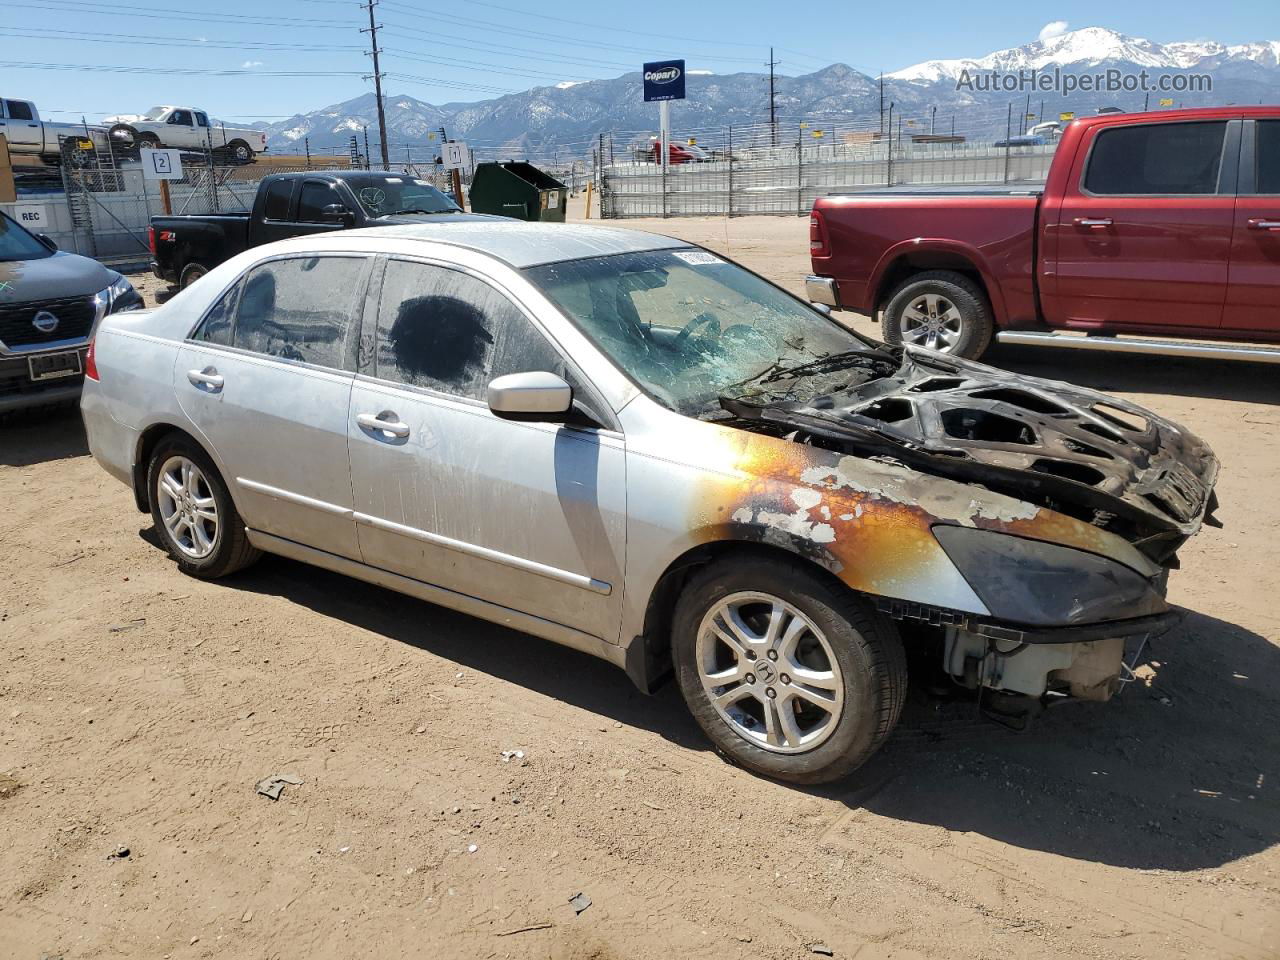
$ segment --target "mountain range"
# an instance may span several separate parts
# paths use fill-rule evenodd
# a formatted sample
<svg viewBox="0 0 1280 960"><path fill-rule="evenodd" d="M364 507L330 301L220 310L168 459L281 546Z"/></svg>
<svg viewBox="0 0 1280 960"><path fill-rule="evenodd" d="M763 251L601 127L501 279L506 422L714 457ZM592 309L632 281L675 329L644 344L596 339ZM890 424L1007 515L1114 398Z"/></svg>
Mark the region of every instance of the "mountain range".
<svg viewBox="0 0 1280 960"><path fill-rule="evenodd" d="M1021 121L1028 95L1022 91L985 91L957 81L995 70L1006 74L1059 67L1070 73L1147 70L1152 76L1204 74L1212 80L1211 92L1149 94L1150 106L1169 96L1179 106L1280 102L1280 40L1229 46L1211 41L1158 43L1093 26L974 59L930 60L883 75L884 99L918 131L937 114L940 129L978 139L1003 134L1010 109ZM643 141L657 129L657 106L641 102L639 70L615 78L538 87L484 101L433 105L404 94L386 97L385 110L392 159L421 159L439 150L433 135L443 126L449 137L466 140L480 157L517 158L525 156L543 163L589 156L600 134L612 134L618 149ZM849 123L875 129L880 117L880 80L839 62L807 75L776 78L776 108L780 126L793 143L801 120ZM715 74L693 69L687 75L687 99L672 104L673 132L682 137L714 129L718 138L728 125L758 125L768 120L768 77L758 73ZM300 153L305 139L313 152L345 151L353 134L362 152L365 127L376 155L376 103L371 93L267 126L273 153ZM1029 96L1030 109L1041 118L1056 118L1060 112L1092 113L1102 106L1141 110L1149 96L1140 92L1061 94L1035 91Z"/></svg>

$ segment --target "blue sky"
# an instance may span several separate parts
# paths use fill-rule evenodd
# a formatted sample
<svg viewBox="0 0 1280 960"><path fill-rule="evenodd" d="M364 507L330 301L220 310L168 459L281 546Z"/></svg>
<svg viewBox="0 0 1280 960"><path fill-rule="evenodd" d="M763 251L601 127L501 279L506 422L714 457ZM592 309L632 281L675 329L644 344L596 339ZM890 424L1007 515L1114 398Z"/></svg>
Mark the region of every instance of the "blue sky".
<svg viewBox="0 0 1280 960"><path fill-rule="evenodd" d="M839 60L872 74L935 58L975 56L1034 40L1046 22L1064 20L1072 27L1101 26L1157 41L1212 39L1227 43L1280 39L1276 0L1209 5L1200 0L1174 0L1141 6L1103 2L963 4L917 0L909 4L811 3L791 6L757 0L648 0L641 2L562 0L550 5L508 0L417 3L413 0L383 0L378 9L387 93L405 93L433 103L474 100L544 84L615 76L649 59L684 55L689 68L723 73L763 69L772 43L783 74L802 74ZM156 103L192 103L224 118L277 118L338 102L369 90L365 11L353 0L224 0L216 5L183 0L0 0L4 95L34 99L45 114L57 119L141 111Z"/></svg>

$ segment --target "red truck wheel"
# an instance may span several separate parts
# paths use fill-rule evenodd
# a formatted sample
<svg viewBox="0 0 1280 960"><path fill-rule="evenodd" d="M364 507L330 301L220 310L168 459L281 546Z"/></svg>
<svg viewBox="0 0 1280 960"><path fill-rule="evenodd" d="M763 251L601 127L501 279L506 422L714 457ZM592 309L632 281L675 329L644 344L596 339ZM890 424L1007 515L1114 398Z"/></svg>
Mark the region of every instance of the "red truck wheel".
<svg viewBox="0 0 1280 960"><path fill-rule="evenodd" d="M928 271L909 277L891 295L882 316L884 338L888 343L913 345L976 360L987 349L993 334L993 325L987 300L981 289L964 275L950 271Z"/></svg>

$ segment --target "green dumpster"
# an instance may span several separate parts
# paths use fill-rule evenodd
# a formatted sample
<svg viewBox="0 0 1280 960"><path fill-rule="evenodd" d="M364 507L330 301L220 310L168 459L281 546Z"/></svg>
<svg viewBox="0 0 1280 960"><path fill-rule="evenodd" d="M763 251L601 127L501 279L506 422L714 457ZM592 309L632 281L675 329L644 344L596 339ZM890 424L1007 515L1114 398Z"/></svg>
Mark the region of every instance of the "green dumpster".
<svg viewBox="0 0 1280 960"><path fill-rule="evenodd" d="M471 212L502 215L533 222L565 222L568 195L565 185L529 163L511 161L507 162L485 162L475 165L470 191Z"/></svg>

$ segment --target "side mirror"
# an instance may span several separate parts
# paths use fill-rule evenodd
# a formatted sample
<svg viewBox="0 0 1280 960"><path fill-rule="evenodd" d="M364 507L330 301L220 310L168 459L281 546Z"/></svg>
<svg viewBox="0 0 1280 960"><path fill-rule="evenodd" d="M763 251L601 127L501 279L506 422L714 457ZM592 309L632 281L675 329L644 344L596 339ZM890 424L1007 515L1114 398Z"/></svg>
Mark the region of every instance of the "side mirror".
<svg viewBox="0 0 1280 960"><path fill-rule="evenodd" d="M322 212L326 218L337 222L341 222L344 226L349 227L353 226L355 222L354 214L344 205L340 203L331 203L322 208Z"/></svg>
<svg viewBox="0 0 1280 960"><path fill-rule="evenodd" d="M508 420L562 423L567 420L572 409L572 389L561 377L549 372L532 371L501 376L488 383L487 398L490 411L497 417Z"/></svg>
<svg viewBox="0 0 1280 960"><path fill-rule="evenodd" d="M52 238L45 234L37 234L37 239L51 251L56 253L58 249L57 243Z"/></svg>

